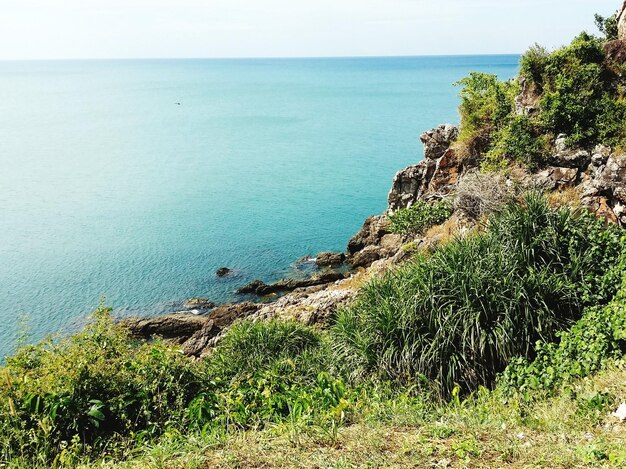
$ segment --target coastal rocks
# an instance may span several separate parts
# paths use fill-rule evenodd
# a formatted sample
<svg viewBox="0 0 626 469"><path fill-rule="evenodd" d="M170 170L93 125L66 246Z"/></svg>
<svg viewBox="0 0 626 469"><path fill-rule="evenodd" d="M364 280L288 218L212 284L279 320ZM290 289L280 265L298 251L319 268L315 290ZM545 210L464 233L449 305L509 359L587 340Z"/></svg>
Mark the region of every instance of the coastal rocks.
<svg viewBox="0 0 626 469"><path fill-rule="evenodd" d="M349 240L347 248L349 256L348 260L351 264L350 258L355 254L368 246L380 244L379 243L383 236L390 233L389 228L389 218L383 215L378 216L371 216L366 219L361 229Z"/></svg>
<svg viewBox="0 0 626 469"><path fill-rule="evenodd" d="M259 310L260 305L249 302L235 304L229 304L216 307L208 316L201 316L190 314L173 314L151 318L130 318L120 321L120 325L127 329L134 337L145 339L150 339L154 337L160 337L181 346L183 353L190 356L198 356L208 347L214 345L214 339L237 320L250 316Z"/></svg>
<svg viewBox="0 0 626 469"><path fill-rule="evenodd" d="M421 138L424 143L425 160L416 165L410 166L398 172L395 176L388 198L388 211L392 213L399 209L408 207L420 199L439 198L449 192L458 181L465 169L465 165L459 162L455 152L450 146L458 136L458 128L446 124L423 134Z"/></svg>
<svg viewBox="0 0 626 469"><path fill-rule="evenodd" d="M346 257L347 256L343 253L327 252L323 252L316 255L315 261L316 265L320 267L334 267L342 265L345 261Z"/></svg>
<svg viewBox="0 0 626 469"><path fill-rule="evenodd" d="M404 237L400 235L389 232L389 220L386 215L369 217L366 221L360 231L349 241L347 249L348 253L347 261L353 268L368 267L374 262L380 259L386 259L394 256L401 247L405 241Z"/></svg>
<svg viewBox="0 0 626 469"><path fill-rule="evenodd" d="M120 321L121 325L130 331L131 334L137 337L148 338L154 336L159 336L167 339L171 339L177 343L181 343L203 327L207 321L206 317L190 314L171 314L168 315L150 318L130 318Z"/></svg>
<svg viewBox="0 0 626 469"><path fill-rule="evenodd" d="M216 304L207 299L203 298L191 298L183 303L183 307L187 310L206 310L214 308Z"/></svg>
<svg viewBox="0 0 626 469"><path fill-rule="evenodd" d="M626 40L626 1L624 1L621 7L617 10L618 32L618 38L622 40Z"/></svg>
<svg viewBox="0 0 626 469"><path fill-rule="evenodd" d="M345 274L333 271L329 271L316 274L309 278L301 279L283 279L271 284L267 284L261 280L256 280L238 289L236 293L243 294L254 294L260 296L264 296L275 293L290 291L300 288L322 285L334 282L345 278Z"/></svg>
<svg viewBox="0 0 626 469"><path fill-rule="evenodd" d="M446 150L450 147L451 143L457 139L459 135L459 128L450 124L444 124L424 133L419 137L424 145L424 154L426 159L436 160L442 156Z"/></svg>
<svg viewBox="0 0 626 469"><path fill-rule="evenodd" d="M221 267L215 272L216 276L221 278L224 277L231 275L233 273L232 269L231 269L227 267Z"/></svg>

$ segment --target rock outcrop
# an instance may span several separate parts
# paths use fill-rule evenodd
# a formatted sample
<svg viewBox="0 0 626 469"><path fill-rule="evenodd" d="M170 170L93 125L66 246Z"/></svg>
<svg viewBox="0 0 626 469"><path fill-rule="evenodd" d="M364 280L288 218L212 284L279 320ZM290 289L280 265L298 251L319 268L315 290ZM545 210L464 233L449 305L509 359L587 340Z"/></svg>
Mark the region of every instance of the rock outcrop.
<svg viewBox="0 0 626 469"><path fill-rule="evenodd" d="M618 38L622 40L626 40L626 1L624 1L622 5L619 9L617 13L618 29Z"/></svg>
<svg viewBox="0 0 626 469"><path fill-rule="evenodd" d="M459 134L458 128L449 124L445 124L421 135L421 139L424 144L425 159L416 165L410 166L397 173L388 196L388 210L392 213L399 209L408 207L419 199L436 199L450 192L465 169L466 164L458 160L454 150L450 147Z"/></svg>
<svg viewBox="0 0 626 469"><path fill-rule="evenodd" d="M332 271L324 271L304 279L283 279L273 283L267 284L260 280L256 280L238 289L236 293L243 294L254 294L260 296L265 296L275 293L292 291L299 288L328 284L345 278L345 274L340 272Z"/></svg>
<svg viewBox="0 0 626 469"><path fill-rule="evenodd" d="M179 345L184 353L190 356L199 356L206 349L214 344L214 339L238 319L245 318L255 313L260 309L261 305L248 302L218 306L205 316L190 314L173 314L151 318L131 318L123 320L119 323L137 338L150 339L154 337L161 337Z"/></svg>
<svg viewBox="0 0 626 469"><path fill-rule="evenodd" d="M344 253L328 252L323 252L318 254L315 258L315 262L317 266L322 267L336 267L341 265L346 261L346 256Z"/></svg>

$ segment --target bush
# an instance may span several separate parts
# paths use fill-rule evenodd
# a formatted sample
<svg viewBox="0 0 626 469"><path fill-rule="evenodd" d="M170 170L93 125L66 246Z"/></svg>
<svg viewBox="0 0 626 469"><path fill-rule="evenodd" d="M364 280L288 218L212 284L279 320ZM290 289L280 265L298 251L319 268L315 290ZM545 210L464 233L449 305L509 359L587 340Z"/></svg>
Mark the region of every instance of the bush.
<svg viewBox="0 0 626 469"><path fill-rule="evenodd" d="M184 428L187 423L187 406L198 393L206 379L202 367L187 359L175 350L159 342L138 345L122 330L113 324L106 309L100 308L85 332L55 343L48 341L38 346L24 348L8 359L0 386L0 405L2 425L0 429L0 459L23 458L29 465L35 461L43 465L54 460L57 464L103 452L118 453L142 439L156 437L169 427Z"/></svg>
<svg viewBox="0 0 626 469"><path fill-rule="evenodd" d="M483 170L490 172L505 168L512 160L535 170L542 162L548 146L545 136L540 135L542 131L539 126L531 117L524 115L517 115L510 118L506 125L496 132L493 137L493 143L489 151L485 154L485 158L481 166Z"/></svg>
<svg viewBox="0 0 626 469"><path fill-rule="evenodd" d="M507 184L506 178L501 174L496 173L488 174L476 172L467 174L461 179L456 189L454 201L454 209L459 211L471 219L477 220L498 211L504 206L512 201L516 197L518 188L512 184Z"/></svg>
<svg viewBox="0 0 626 469"><path fill-rule="evenodd" d="M570 330L558 333L559 343L541 342L537 344L537 357L533 360L521 358L513 359L500 378L498 385L506 394L519 393L528 396L537 395L531 391L553 391L559 386L571 383L575 380L588 376L623 359L626 352L626 288L622 287L621 292L609 305L589 308Z"/></svg>
<svg viewBox="0 0 626 469"><path fill-rule="evenodd" d="M566 133L571 144L603 143L609 145L617 144L623 136L626 108L617 92L615 85L617 78L610 70L607 63L602 40L583 32L569 45L554 52L547 57L542 68L534 71L535 81L543 91L540 101L541 113L540 117L547 132L555 134Z"/></svg>
<svg viewBox="0 0 626 469"><path fill-rule="evenodd" d="M610 41L618 38L618 26L617 15L615 14L606 18L598 14L595 14L595 23L599 31L604 35L606 40Z"/></svg>
<svg viewBox="0 0 626 469"><path fill-rule="evenodd" d="M610 228L596 236L600 222L590 215L573 213L569 210L551 211L544 198L532 193L526 197L523 205L511 204L490 220L487 233L456 241L440 248L428 257L423 257L368 284L352 306L340 312L333 328L341 361L354 380L372 373L381 378L407 383L424 376L432 380L443 395L448 395L457 383L467 392L481 385L491 385L510 360L518 356L533 358L537 340L552 342L557 331L565 329L580 317L583 307L591 300L607 302L617 289L603 281L603 269L614 261L620 248L619 236ZM593 293L600 285L605 285L606 289Z"/></svg>
<svg viewBox="0 0 626 469"><path fill-rule="evenodd" d="M430 203L419 200L408 208L398 210L389 216L390 222L390 230L395 233L416 235L421 234L430 227L440 224L447 220L453 213L452 208L448 202L444 200Z"/></svg>
<svg viewBox="0 0 626 469"><path fill-rule="evenodd" d="M489 136L506 125L506 120L514 110L514 98L517 91L517 84L510 82L500 82L495 75L473 72L470 76L461 80L456 84L463 87L460 93L461 101L459 108L461 120L461 129L457 144L458 149L467 156L475 156L489 149L490 141Z"/></svg>
<svg viewBox="0 0 626 469"><path fill-rule="evenodd" d="M216 348L208 361L208 371L213 380L216 395L202 395L192 406L200 417L194 421L199 426L220 424L244 429L261 427L268 423L279 423L288 420L312 423L317 420L330 420L335 424L345 417L347 391L342 381L329 373L331 354L327 335L296 322L274 320L257 322L243 321L233 326Z"/></svg>

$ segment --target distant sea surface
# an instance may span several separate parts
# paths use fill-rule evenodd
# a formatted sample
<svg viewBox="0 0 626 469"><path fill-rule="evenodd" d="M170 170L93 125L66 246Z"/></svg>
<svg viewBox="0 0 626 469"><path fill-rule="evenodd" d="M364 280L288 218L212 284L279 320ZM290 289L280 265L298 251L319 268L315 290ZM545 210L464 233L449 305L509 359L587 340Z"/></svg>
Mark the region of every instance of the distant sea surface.
<svg viewBox="0 0 626 469"><path fill-rule="evenodd" d="M309 59L71 61L0 62L0 355L11 353L23 329L33 342L52 332L75 330L102 299L120 315L150 315L177 310L185 298L205 297L217 302L234 301L234 288L256 278L272 281L295 273L294 260L326 250L342 250L368 215L380 213L386 208L386 197L395 171L422 160L420 133L440 123L457 122L458 88L452 84L472 71L492 72L505 79L515 76L518 56L465 56L453 57ZM223 265L235 269L236 276L218 280L214 271Z"/></svg>

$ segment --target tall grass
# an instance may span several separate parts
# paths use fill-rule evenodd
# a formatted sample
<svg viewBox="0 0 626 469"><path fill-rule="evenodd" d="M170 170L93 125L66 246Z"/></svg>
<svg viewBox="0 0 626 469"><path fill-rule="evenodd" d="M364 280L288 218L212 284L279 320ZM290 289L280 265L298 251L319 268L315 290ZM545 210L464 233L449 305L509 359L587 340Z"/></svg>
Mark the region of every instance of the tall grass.
<svg viewBox="0 0 626 469"><path fill-rule="evenodd" d="M448 395L457 384L467 391L482 385L491 385L510 359L517 356L532 357L537 340L552 342L556 332L565 328L580 317L583 307L591 301L602 303L610 300L618 285L605 281L604 274L615 261L621 246L619 232L588 214L566 210L552 211L543 196L534 193L526 196L521 203L511 203L489 220L487 232L445 245L429 256L418 257L415 261L372 282L364 288L355 304L339 313L333 331L336 337L336 349L347 372L355 379L371 374L404 383L424 377L430 379L441 395Z"/></svg>

